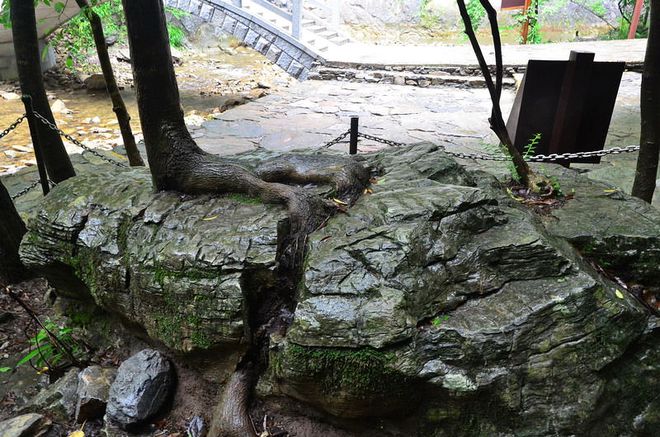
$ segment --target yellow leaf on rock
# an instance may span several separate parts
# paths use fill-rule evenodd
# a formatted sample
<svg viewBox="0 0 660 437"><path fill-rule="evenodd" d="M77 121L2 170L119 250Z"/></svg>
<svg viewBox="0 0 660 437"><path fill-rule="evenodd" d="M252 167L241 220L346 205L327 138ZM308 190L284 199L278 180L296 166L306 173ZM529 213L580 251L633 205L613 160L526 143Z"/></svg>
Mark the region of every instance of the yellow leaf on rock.
<svg viewBox="0 0 660 437"><path fill-rule="evenodd" d="M68 435L68 437L85 437L85 435L83 431L81 430L76 430Z"/></svg>
<svg viewBox="0 0 660 437"><path fill-rule="evenodd" d="M606 193L614 193L618 191L617 189L607 189L603 191Z"/></svg>
<svg viewBox="0 0 660 437"><path fill-rule="evenodd" d="M215 216L206 217L201 220L205 221L210 221L214 220L219 217L219 215L215 215Z"/></svg>
<svg viewBox="0 0 660 437"><path fill-rule="evenodd" d="M342 200L335 198L334 198L331 200L339 205L344 206L348 206L348 203L342 201Z"/></svg>
<svg viewBox="0 0 660 437"><path fill-rule="evenodd" d="M622 292L618 289L616 289L615 294L619 299L624 299L624 296Z"/></svg>

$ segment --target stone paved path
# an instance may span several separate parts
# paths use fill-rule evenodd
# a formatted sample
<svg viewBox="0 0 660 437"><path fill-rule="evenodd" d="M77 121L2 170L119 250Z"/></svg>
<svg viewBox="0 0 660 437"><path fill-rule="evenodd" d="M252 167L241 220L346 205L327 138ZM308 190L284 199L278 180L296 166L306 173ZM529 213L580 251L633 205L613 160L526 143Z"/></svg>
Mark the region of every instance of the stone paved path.
<svg viewBox="0 0 660 437"><path fill-rule="evenodd" d="M491 107L486 89L424 88L377 84L361 84L331 81L309 81L299 83L279 94L274 94L220 114L217 120L208 121L193 133L201 147L210 152L226 156L259 147L274 150L291 150L303 148L317 148L348 129L350 116L355 113L360 116L361 132L396 141L408 143L430 141L457 151L484 152L483 143L496 143L496 138L489 130L487 119ZM606 147L638 144L639 120L639 90L641 74L625 72L615 109ZM592 177L607 181L628 191L631 187L636 154L609 156L599 165L578 165L589 170ZM503 97L503 110L507 115L514 98L514 91L505 91ZM366 152L387 146L369 141L361 141L359 151ZM333 149L347 150L347 144L338 144ZM656 193L656 205L660 200L660 193Z"/></svg>
<svg viewBox="0 0 660 437"><path fill-rule="evenodd" d="M349 44L339 47L325 55L326 59L332 62L386 65L476 65L476 58L467 45L410 46L394 45ZM503 45L503 56L504 64L510 66L517 66L526 65L529 59L567 60L571 50L595 52L595 61L624 61L638 64L643 62L646 48L646 39L641 39L629 40L593 41L553 43L530 45ZM490 64L494 64L493 46L484 46L483 50Z"/></svg>

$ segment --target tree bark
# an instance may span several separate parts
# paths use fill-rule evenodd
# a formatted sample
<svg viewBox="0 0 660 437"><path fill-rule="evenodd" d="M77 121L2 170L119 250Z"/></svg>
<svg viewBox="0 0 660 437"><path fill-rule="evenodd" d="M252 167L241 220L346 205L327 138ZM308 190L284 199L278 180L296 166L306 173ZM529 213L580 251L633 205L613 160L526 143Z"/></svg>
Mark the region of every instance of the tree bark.
<svg viewBox="0 0 660 437"><path fill-rule="evenodd" d="M113 105L113 111L115 112L129 161L131 166L144 166L144 163L137 148L130 124L131 119L120 93L116 82L106 44L102 23L100 18L86 0L76 0L78 5L88 19L90 23L97 52L107 89Z"/></svg>
<svg viewBox="0 0 660 437"><path fill-rule="evenodd" d="M496 12L488 0L479 0L486 11L490 23L496 61L496 73L494 82L480 46L473 29L471 19L468 13L464 0L457 0L458 7L465 27L465 32L477 57L479 65L487 85L493 106L489 120L491 128L498 138L510 156L522 183L528 186L532 183L531 170L521 154L514 146L511 140L502 115L500 103L503 79L503 66L501 42Z"/></svg>
<svg viewBox="0 0 660 437"><path fill-rule="evenodd" d="M7 283L13 283L26 277L26 270L21 263L18 254L18 249L22 238L26 231L25 225L18 214L16 210L9 194L3 184L0 181L0 281Z"/></svg>
<svg viewBox="0 0 660 437"><path fill-rule="evenodd" d="M637 163L635 179L633 184L632 195L651 203L653 198L658 172L658 164L660 153L660 1L652 1L650 5L651 12L646 53L642 76L640 108L641 112L641 123L640 150Z"/></svg>
<svg viewBox="0 0 660 437"><path fill-rule="evenodd" d="M51 111L43 84L34 5L34 1L16 0L10 0L10 14L14 47L17 62L19 79L22 94L31 96L34 110L54 124L55 120ZM45 165L48 171L50 179L58 183L76 174L59 135L40 122L38 127Z"/></svg>
<svg viewBox="0 0 660 437"><path fill-rule="evenodd" d="M167 34L166 20L162 0L122 0L125 13L141 125L147 151L149 166L156 189L178 191L192 194L233 192L259 198L266 203L286 204L289 212L289 229L282 245L287 254L304 256L307 235L325 222L337 209L336 205L299 187L286 185L280 182L306 183L311 182L334 183L337 197L344 197L351 204L369 182L369 171L356 162L346 163L346 159L308 156L303 159L277 160L259 167L256 174L200 149L190 135L185 125ZM218 435L247 436L255 434L247 412L253 377L249 369L255 359L247 356L233 375L218 408L220 415L212 431ZM256 348L258 339L252 338L252 348ZM299 259L292 263L299 266L303 261ZM280 255L280 261L292 257ZM259 326L251 326L255 332Z"/></svg>

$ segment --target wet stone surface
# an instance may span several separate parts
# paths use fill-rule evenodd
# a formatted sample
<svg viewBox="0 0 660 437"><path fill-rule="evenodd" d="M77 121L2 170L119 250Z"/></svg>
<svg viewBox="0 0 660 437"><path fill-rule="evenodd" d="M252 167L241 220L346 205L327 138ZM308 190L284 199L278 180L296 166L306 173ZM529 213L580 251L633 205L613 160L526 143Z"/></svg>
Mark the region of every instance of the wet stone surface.
<svg viewBox="0 0 660 437"><path fill-rule="evenodd" d="M514 434L519 435L583 434L605 418L602 412L613 409L608 397L622 397L617 420L607 430L630 430L636 419L644 430L657 418L658 361L653 358L659 342L657 321L631 294L616 292L618 286L599 274L585 260L573 235L589 235L600 252L618 252L625 241L631 276L653 279L660 242L660 212L620 192L612 197L605 187L571 171L548 167L560 177L564 191L576 190L576 199L542 219L510 198L497 179L473 166L460 165L435 144L421 144L361 156L381 172L372 188L345 214L336 215L310 237L291 328L271 335L268 368L261 377L256 392L260 399L286 397L311 406L331 416L360 421L375 416L391 417L396 431L398 416L414 416L416 432L437 436ZM286 217L284 209L233 196L184 196L174 193L152 193L148 175L142 170L82 175L59 185L31 217L21 251L24 262L50 276L60 293L93 299L99 305L143 327L149 335L177 351L194 354L196 350L213 348L220 356L228 345L239 349L247 330L244 320L246 296L274 292L276 288L278 224ZM232 157L236 162L254 164L279 153L262 150ZM613 213L627 218L627 227L615 225L603 229L599 222ZM68 265L69 275L54 275Z"/></svg>

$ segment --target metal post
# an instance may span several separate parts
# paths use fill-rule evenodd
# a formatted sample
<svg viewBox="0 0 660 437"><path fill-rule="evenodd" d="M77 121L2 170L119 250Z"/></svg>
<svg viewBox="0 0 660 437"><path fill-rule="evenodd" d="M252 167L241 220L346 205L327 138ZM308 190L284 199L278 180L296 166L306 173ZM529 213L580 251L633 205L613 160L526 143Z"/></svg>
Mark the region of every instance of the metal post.
<svg viewBox="0 0 660 437"><path fill-rule="evenodd" d="M292 35L296 40L301 40L303 7L302 0L293 0L292 5Z"/></svg>
<svg viewBox="0 0 660 437"><path fill-rule="evenodd" d="M358 148L358 143L359 121L359 116L351 116L350 133L349 154L353 155L357 154Z"/></svg>
<svg viewBox="0 0 660 437"><path fill-rule="evenodd" d="M48 194L50 189L47 172L44 163L39 135L38 122L34 114L31 96L25 94L22 98L26 112L26 117L28 121L30 133L32 139L33 147L37 163L38 170L43 193L44 195Z"/></svg>

